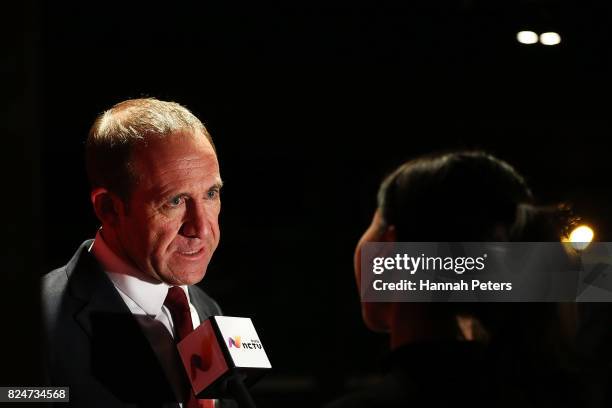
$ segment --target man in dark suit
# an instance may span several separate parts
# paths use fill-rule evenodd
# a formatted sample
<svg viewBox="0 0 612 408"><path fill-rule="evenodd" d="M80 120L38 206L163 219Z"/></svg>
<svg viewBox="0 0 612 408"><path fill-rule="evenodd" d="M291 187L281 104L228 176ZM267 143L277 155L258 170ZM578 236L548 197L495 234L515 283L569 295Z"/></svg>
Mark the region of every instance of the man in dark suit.
<svg viewBox="0 0 612 408"><path fill-rule="evenodd" d="M197 400L189 387L176 350L176 342L210 316L221 314L218 305L195 285L204 277L209 262L219 242L220 189L222 184L215 149L207 129L190 111L175 103L149 98L130 100L118 104L98 117L91 129L87 140L86 157L93 208L102 225L94 240L84 242L67 265L44 276L42 284L43 312L47 349L47 376L51 385L70 387L71 406L80 407L181 407L186 408L213 407L213 400Z"/></svg>

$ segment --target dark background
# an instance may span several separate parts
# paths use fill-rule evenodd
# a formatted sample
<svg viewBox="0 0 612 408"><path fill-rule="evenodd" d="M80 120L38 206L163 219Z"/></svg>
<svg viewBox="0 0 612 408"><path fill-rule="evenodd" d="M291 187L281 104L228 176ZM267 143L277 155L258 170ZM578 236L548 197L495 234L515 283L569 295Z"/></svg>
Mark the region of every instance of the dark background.
<svg viewBox="0 0 612 408"><path fill-rule="evenodd" d="M352 250L374 213L376 188L382 177L403 161L423 153L454 148L483 148L512 163L525 176L542 203L572 202L576 212L594 227L598 241L610 240L612 222L607 216L612 200L607 178L612 172L608 140L610 133L610 13L606 1L374 1L212 2L130 3L113 0L104 2L35 3L23 32L27 40L22 72L30 72L32 88L22 114L33 135L40 135L40 161L34 156L35 212L41 220L32 226L40 243L38 265L43 272L65 264L82 241L93 236L98 226L90 206L83 159L83 142L95 115L126 98L149 96L183 103L205 122L216 142L224 183L220 246L201 286L217 299L228 315L253 317L275 370L254 389L259 400L268 407L290 402L295 406L311 406L367 381L385 352L385 336L369 334L361 322L358 297L352 275ZM522 29L560 32L562 44L552 47L518 44L515 35Z"/></svg>

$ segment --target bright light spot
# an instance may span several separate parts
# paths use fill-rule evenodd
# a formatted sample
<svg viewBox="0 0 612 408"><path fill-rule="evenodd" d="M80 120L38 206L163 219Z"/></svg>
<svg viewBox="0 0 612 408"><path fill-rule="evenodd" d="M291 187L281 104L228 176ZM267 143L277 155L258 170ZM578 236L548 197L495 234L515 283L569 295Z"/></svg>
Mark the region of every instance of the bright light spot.
<svg viewBox="0 0 612 408"><path fill-rule="evenodd" d="M520 43L525 44L534 44L538 42L538 36L535 32L531 31L521 31L517 33L517 39Z"/></svg>
<svg viewBox="0 0 612 408"><path fill-rule="evenodd" d="M569 241L574 248L578 250L584 250L592 242L594 235L593 231L589 226L583 225L576 228L570 233L569 237Z"/></svg>
<svg viewBox="0 0 612 408"><path fill-rule="evenodd" d="M561 38L559 34L555 32L545 32L547 33L542 33L540 36L540 42L545 45L550 45L550 46L559 44L561 42Z"/></svg>

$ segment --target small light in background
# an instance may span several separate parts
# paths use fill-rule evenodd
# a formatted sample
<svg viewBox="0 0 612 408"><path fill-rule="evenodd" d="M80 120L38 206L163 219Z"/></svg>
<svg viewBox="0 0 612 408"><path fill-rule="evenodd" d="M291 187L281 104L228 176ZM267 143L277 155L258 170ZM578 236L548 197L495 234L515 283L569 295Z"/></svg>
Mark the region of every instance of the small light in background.
<svg viewBox="0 0 612 408"><path fill-rule="evenodd" d="M551 46L553 45L557 45L561 42L561 38L559 34L555 32L546 32L541 34L539 39L542 44Z"/></svg>
<svg viewBox="0 0 612 408"><path fill-rule="evenodd" d="M525 44L534 44L538 42L538 36L535 32L531 31L521 31L517 33L517 39L520 43Z"/></svg>
<svg viewBox="0 0 612 408"><path fill-rule="evenodd" d="M581 225L574 229L570 234L568 239L572 247L578 250L583 250L587 248L592 241L594 236L593 230L589 227L585 225Z"/></svg>

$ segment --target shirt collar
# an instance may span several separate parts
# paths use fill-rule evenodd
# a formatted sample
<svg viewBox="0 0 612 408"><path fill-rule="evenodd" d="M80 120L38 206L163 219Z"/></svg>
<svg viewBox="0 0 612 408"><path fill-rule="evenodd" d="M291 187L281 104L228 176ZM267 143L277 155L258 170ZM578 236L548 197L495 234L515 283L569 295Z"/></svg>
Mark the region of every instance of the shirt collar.
<svg viewBox="0 0 612 408"><path fill-rule="evenodd" d="M139 306L143 310L145 314L152 316L157 316L161 313L163 304L167 295L168 289L172 286L164 282L156 281L152 278L128 263L112 251L103 239L101 229L97 232L93 246L89 249L101 265L115 286ZM185 291L188 300L189 298L186 284L179 287Z"/></svg>

